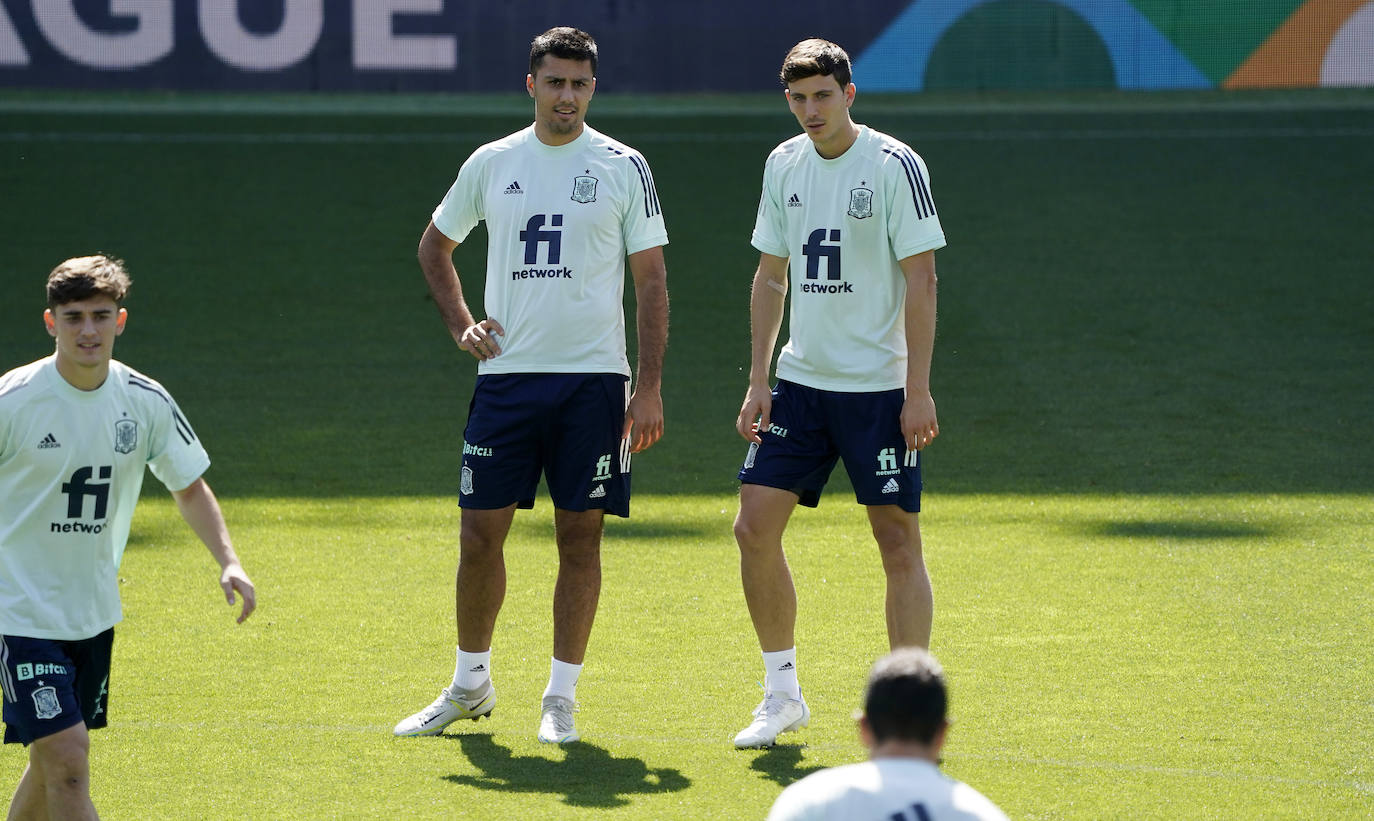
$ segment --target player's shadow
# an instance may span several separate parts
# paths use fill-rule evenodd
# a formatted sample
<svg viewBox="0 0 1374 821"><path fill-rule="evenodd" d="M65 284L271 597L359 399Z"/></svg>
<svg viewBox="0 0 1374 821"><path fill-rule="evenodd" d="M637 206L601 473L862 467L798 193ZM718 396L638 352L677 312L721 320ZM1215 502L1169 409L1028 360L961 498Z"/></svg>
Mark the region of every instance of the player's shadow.
<svg viewBox="0 0 1374 821"><path fill-rule="evenodd" d="M787 786L814 772L825 768L821 766L801 766L802 752L805 745L796 744L794 745L775 745L767 749L763 754L756 757L750 765L751 769L761 773L765 777L783 787Z"/></svg>
<svg viewBox="0 0 1374 821"><path fill-rule="evenodd" d="M452 783L481 789L518 793L561 793L565 804L581 807L611 808L629 805L628 795L683 791L691 785L691 780L674 768L649 768L643 760L636 758L615 758L605 749L583 742L577 742L563 746L564 758L560 761L537 756L514 756L511 750L496 743L490 733L466 733L453 736L461 746L465 757L482 773L478 775L448 775L443 778Z"/></svg>

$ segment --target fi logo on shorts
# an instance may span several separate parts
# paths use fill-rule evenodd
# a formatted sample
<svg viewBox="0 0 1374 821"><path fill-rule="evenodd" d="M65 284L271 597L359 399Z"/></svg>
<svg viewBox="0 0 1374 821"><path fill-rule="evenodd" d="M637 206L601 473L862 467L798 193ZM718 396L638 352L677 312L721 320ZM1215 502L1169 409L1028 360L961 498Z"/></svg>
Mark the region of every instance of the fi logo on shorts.
<svg viewBox="0 0 1374 821"><path fill-rule="evenodd" d="M596 472L593 478L593 481L599 482L608 480L612 478L611 471L611 454L604 454L597 459L596 466Z"/></svg>

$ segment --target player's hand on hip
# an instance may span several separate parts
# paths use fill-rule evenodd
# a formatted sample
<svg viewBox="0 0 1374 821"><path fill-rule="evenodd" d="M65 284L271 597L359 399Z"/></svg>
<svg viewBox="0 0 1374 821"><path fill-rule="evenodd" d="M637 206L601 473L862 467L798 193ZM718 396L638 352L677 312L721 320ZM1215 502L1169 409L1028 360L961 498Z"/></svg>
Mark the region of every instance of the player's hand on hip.
<svg viewBox="0 0 1374 821"><path fill-rule="evenodd" d="M644 394L637 390L631 397L626 415L624 431L622 437L630 439L630 453L637 453L647 449L654 444L662 437L664 430L664 417L661 396L656 392Z"/></svg>
<svg viewBox="0 0 1374 821"><path fill-rule="evenodd" d="M750 443L761 443L760 432L768 430L771 425L771 390L767 385L759 386L751 385L747 392L736 422L737 432Z"/></svg>
<svg viewBox="0 0 1374 821"><path fill-rule="evenodd" d="M935 403L930 394L926 392L921 394L908 394L902 407L900 423L907 450L921 450L932 442L939 434Z"/></svg>
<svg viewBox="0 0 1374 821"><path fill-rule="evenodd" d="M240 565L235 562L224 567L221 575L220 584L225 594L227 602L232 606L235 602L235 593L241 596L243 603L242 610L236 622L242 624L254 611L256 607L256 595L254 586Z"/></svg>
<svg viewBox="0 0 1374 821"><path fill-rule="evenodd" d="M501 348L496 336L504 336L505 331L498 321L492 318L486 318L469 326L463 333L459 341L459 347L479 360L486 360L501 354Z"/></svg>

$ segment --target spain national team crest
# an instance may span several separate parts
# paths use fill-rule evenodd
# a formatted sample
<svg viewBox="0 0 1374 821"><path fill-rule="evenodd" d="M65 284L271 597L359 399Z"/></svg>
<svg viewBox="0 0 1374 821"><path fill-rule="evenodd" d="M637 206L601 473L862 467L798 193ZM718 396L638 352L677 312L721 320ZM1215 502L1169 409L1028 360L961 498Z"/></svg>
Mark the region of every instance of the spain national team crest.
<svg viewBox="0 0 1374 821"><path fill-rule="evenodd" d="M857 219L864 219L873 216L872 208L873 191L863 187L851 189L848 215Z"/></svg>
<svg viewBox="0 0 1374 821"><path fill-rule="evenodd" d="M54 687L50 686L37 688L32 694L36 717L41 720L49 720L61 714L62 708Z"/></svg>
<svg viewBox="0 0 1374 821"><path fill-rule="evenodd" d="M125 454L131 453L137 445L137 423L131 419L119 419L115 424L114 448L118 453Z"/></svg>
<svg viewBox="0 0 1374 821"><path fill-rule="evenodd" d="M586 175L574 176L574 186L571 198L574 201L580 203L590 203L596 201L597 178Z"/></svg>

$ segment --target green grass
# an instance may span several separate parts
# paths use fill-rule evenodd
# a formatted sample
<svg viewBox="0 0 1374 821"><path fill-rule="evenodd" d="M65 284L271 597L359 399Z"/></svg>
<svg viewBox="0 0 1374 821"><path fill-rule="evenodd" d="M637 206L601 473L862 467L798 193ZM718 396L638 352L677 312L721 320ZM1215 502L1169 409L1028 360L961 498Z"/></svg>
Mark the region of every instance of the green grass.
<svg viewBox="0 0 1374 821"><path fill-rule="evenodd" d="M877 556L840 471L820 510L798 512L788 542L801 600L798 648L814 725L771 752L734 752L728 742L756 701L760 662L741 596L731 526L740 442L732 427L748 368L747 285L757 255L748 246L763 156L794 127L780 101L683 102L606 99L597 126L641 148L652 162L668 222L673 326L665 380L668 438L636 461L634 519L607 522L604 596L579 694L584 745L561 751L534 743L535 708L548 668L552 552L548 503L518 517L507 551L511 585L496 637L497 716L444 739L392 741L391 724L431 699L452 669L457 450L473 372L444 334L413 258L424 220L473 146L524 124L523 103L497 99L328 99L297 115L273 98L88 98L0 96L0 190L7 200L0 257L0 370L49 352L39 321L42 275L64 256L100 248L126 256L137 280L119 356L172 389L216 461L209 474L262 599L261 612L236 629L214 583L212 564L152 481L121 573L127 618L118 630L110 728L94 735L95 801L106 818L535 817L760 818L783 783L861 756L850 719L868 663L885 648ZM928 161L950 247L940 253L941 323L934 374L943 435L928 453L923 529L937 600L934 646L950 673L956 722L944 765L1019 818L1366 817L1374 812L1373 635L1374 441L1366 432L1374 335L1366 181L1374 177L1374 96L1343 92L1317 95L1069 95L1053 98L859 98L857 117L908 140ZM0 791L17 779L24 753L0 749ZM479 236L458 251L460 270L476 275L484 257Z"/></svg>

